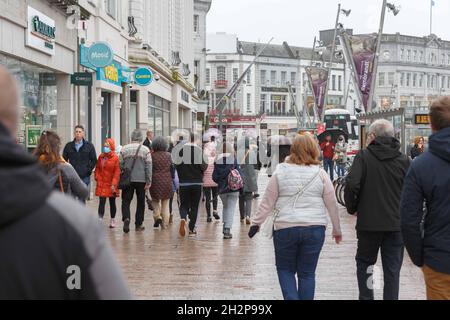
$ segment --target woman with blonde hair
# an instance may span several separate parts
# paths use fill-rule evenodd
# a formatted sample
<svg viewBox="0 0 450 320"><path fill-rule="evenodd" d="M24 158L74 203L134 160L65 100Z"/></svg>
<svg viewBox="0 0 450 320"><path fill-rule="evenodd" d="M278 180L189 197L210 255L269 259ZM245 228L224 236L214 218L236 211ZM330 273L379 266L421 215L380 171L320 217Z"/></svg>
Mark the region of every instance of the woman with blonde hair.
<svg viewBox="0 0 450 320"><path fill-rule="evenodd" d="M413 160L423 154L425 150L425 146L424 139L423 137L416 137L415 140L413 148L411 150L411 156L412 160Z"/></svg>
<svg viewBox="0 0 450 320"><path fill-rule="evenodd" d="M63 159L60 153L61 145L60 137L54 131L44 131L41 136L37 147L33 154L38 157L38 158L41 165L48 175L50 184L56 189L66 194L70 194L83 202L88 196L89 192L87 187L82 180L81 180L73 167Z"/></svg>
<svg viewBox="0 0 450 320"><path fill-rule="evenodd" d="M269 183L257 213L252 220L252 226L249 233L251 238L256 235L265 221L269 218L269 222L273 222L273 234L275 250L277 271L284 298L288 300L313 300L315 293L315 273L319 258L325 239L325 234L328 223L327 211L333 226L332 236L338 245L342 240L337 203L332 182L326 172L320 168L319 153L316 143L310 134L299 135L294 139L290 156L285 163L280 164Z"/></svg>

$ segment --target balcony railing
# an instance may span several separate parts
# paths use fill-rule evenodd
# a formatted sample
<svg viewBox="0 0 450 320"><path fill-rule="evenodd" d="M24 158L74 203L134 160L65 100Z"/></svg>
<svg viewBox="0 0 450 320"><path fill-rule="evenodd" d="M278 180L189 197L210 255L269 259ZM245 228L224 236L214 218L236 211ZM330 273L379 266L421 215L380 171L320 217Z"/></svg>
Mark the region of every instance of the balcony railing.
<svg viewBox="0 0 450 320"><path fill-rule="evenodd" d="M215 88L218 89L223 89L228 87L228 81L226 80L217 80L213 83L215 84Z"/></svg>
<svg viewBox="0 0 450 320"><path fill-rule="evenodd" d="M260 113L263 114L265 114L266 117L295 117L295 112L293 111L284 111L286 112L278 111L268 111L264 112L264 111Z"/></svg>

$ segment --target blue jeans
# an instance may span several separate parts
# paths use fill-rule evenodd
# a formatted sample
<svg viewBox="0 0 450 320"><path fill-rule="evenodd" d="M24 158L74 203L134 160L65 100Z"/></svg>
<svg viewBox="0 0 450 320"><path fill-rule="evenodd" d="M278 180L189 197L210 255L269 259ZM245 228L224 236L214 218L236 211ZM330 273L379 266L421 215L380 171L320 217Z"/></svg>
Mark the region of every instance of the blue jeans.
<svg viewBox="0 0 450 320"><path fill-rule="evenodd" d="M339 177L344 177L345 175L345 165L346 167L345 163L338 163L336 164L337 166L337 172Z"/></svg>
<svg viewBox="0 0 450 320"><path fill-rule="evenodd" d="M280 230L274 232L274 241L277 271L282 292L285 300L314 300L315 292L315 274L319 258L325 239L325 233L326 229L323 225L313 227L297 227Z"/></svg>
<svg viewBox="0 0 450 320"><path fill-rule="evenodd" d="M333 182L334 180L334 161L332 159L324 158L324 170L331 175L330 176L330 177Z"/></svg>
<svg viewBox="0 0 450 320"><path fill-rule="evenodd" d="M228 229L231 230L233 225L234 218L236 206L238 202L239 198L239 192L231 192L233 193L229 193L221 194L220 197L222 201L223 207L223 215L224 229Z"/></svg>

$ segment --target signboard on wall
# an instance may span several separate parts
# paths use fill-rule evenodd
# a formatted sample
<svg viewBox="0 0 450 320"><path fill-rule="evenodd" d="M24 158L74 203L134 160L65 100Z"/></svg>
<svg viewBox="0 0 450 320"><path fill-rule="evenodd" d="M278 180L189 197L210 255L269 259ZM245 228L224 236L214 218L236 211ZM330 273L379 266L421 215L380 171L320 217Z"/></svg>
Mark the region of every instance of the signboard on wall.
<svg viewBox="0 0 450 320"><path fill-rule="evenodd" d="M55 21L37 10L29 6L28 9L28 13L26 35L26 45L51 56L55 55L56 26Z"/></svg>
<svg viewBox="0 0 450 320"><path fill-rule="evenodd" d="M42 126L28 125L30 126L26 126L26 147L30 149L35 148L37 147L42 131Z"/></svg>

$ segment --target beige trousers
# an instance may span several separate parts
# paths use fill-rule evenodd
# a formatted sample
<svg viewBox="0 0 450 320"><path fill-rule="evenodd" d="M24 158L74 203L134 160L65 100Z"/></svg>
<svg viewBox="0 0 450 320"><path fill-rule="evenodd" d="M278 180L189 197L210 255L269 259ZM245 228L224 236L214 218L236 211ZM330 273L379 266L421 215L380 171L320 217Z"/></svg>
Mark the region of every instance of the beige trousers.
<svg viewBox="0 0 450 320"><path fill-rule="evenodd" d="M164 227L167 227L169 224L170 214L169 209L169 205L170 199L165 199L167 200L152 200L152 203L154 208L153 215L156 222L158 219L162 219Z"/></svg>

